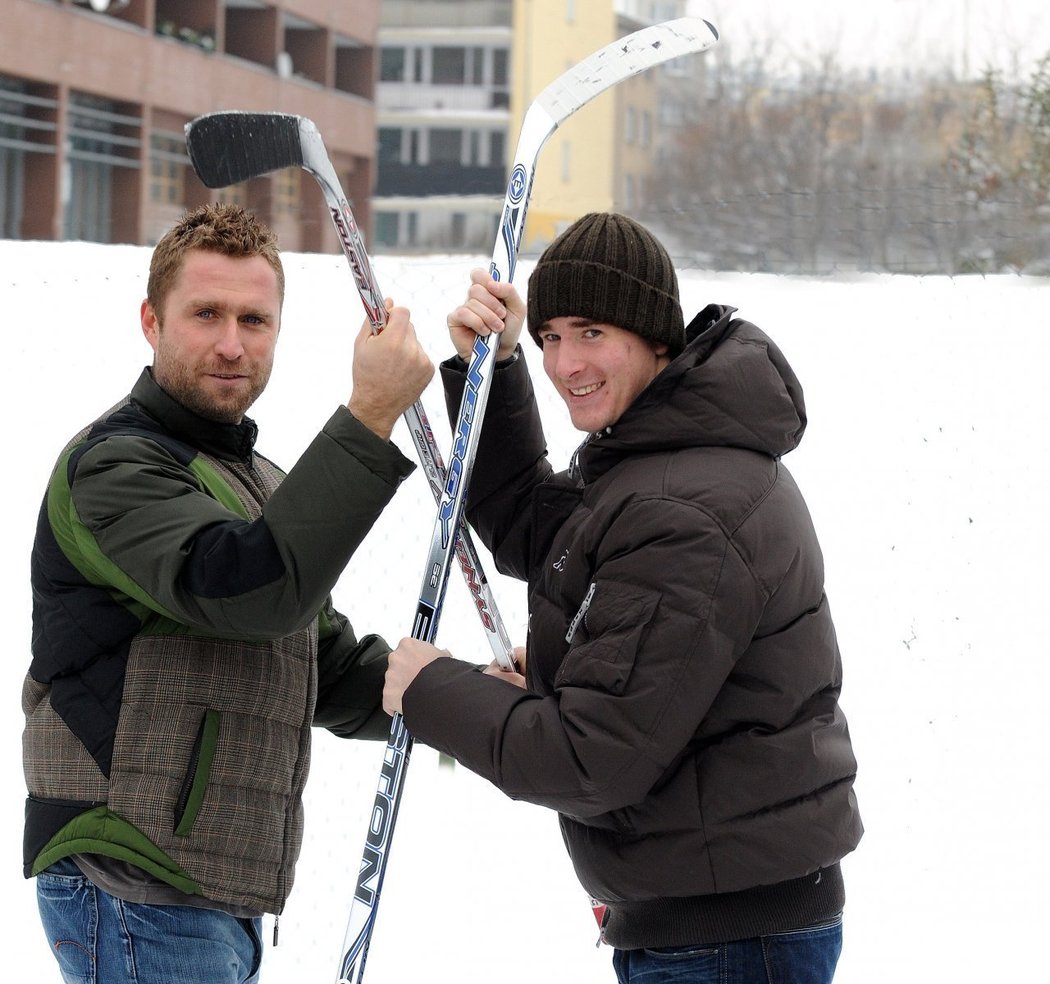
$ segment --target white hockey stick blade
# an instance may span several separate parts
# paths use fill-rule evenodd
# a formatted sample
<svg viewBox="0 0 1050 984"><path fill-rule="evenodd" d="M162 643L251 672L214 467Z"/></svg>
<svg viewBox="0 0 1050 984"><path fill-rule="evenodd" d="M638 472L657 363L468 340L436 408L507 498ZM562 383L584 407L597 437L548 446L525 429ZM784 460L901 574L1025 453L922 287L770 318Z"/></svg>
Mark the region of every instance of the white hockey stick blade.
<svg viewBox="0 0 1050 984"><path fill-rule="evenodd" d="M717 43L719 36L715 26L701 17L684 17L653 25L610 43L568 70L545 87L530 105L524 117L507 190L500 231L493 253L491 271L498 280L512 279L525 222L537 158L547 140L567 118L610 87L659 64L684 56L703 52Z"/></svg>

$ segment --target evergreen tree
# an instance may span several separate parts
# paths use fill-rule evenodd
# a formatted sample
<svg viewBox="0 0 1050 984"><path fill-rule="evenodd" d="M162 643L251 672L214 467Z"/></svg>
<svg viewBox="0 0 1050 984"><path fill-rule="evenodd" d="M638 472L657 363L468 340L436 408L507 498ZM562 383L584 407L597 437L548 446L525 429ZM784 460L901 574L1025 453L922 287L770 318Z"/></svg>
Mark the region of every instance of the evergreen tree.
<svg viewBox="0 0 1050 984"><path fill-rule="evenodd" d="M1030 142L1030 152L1025 162L1024 170L1039 204L1046 204L1050 198L1050 51L1038 63L1024 92L1025 120Z"/></svg>

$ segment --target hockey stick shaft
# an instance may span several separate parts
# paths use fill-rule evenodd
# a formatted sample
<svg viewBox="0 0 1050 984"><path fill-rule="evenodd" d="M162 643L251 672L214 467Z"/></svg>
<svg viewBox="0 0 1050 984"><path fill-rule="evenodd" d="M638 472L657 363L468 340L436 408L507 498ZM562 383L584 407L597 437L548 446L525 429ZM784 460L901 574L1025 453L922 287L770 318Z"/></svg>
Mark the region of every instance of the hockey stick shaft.
<svg viewBox="0 0 1050 984"><path fill-rule="evenodd" d="M357 224L316 125L304 117L275 113L218 112L199 117L186 126L187 145L194 169L207 187L223 187L290 166L299 166L316 178L373 331L381 331L387 320L384 299ZM456 542L456 556L495 659L505 669L515 669L513 648L468 529L461 525ZM439 500L447 477L439 449L420 400L407 409L404 416L426 478L435 500Z"/></svg>
<svg viewBox="0 0 1050 984"><path fill-rule="evenodd" d="M644 29L604 47L551 83L531 104L523 120L490 266L491 275L504 281L513 278L538 156L547 139L565 119L599 93L622 80L672 58L705 50L717 41L718 34L709 23L698 18L683 18ZM412 633L413 638L432 642L436 632L451 563L450 547L461 518L492 378L495 349L490 336L478 336L474 345L457 422L446 484L439 506ZM401 716L395 714L347 928L337 984L361 984L364 969L373 930L412 743Z"/></svg>
<svg viewBox="0 0 1050 984"><path fill-rule="evenodd" d="M386 321L386 311L374 271L352 213L344 196L325 181L318 179L344 251L354 275L367 314L375 331L381 330ZM516 669L512 645L496 604L468 528L461 522L457 525L454 550L495 659L503 669ZM404 417L435 501L440 501L441 492L447 481L447 472L437 443L421 402L417 400L406 411Z"/></svg>

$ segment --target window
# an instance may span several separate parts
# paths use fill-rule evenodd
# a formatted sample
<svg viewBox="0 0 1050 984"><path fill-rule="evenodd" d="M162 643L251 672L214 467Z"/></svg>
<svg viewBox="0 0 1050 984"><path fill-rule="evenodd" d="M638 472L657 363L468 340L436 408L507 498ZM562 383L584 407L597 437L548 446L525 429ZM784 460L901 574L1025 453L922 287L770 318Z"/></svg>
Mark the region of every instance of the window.
<svg viewBox="0 0 1050 984"><path fill-rule="evenodd" d="M492 53L492 84L495 86L506 86L508 82L509 51L506 49L495 49Z"/></svg>
<svg viewBox="0 0 1050 984"><path fill-rule="evenodd" d="M381 49L380 64L380 81L404 82L406 66L406 50L402 47L385 47Z"/></svg>
<svg viewBox="0 0 1050 984"><path fill-rule="evenodd" d="M637 139L637 113L635 107L627 107L626 111L625 126L625 140L628 145L633 145Z"/></svg>
<svg viewBox="0 0 1050 984"><path fill-rule="evenodd" d="M451 216L451 245L455 248L461 248L466 246L466 234L467 230L465 213L455 212Z"/></svg>
<svg viewBox="0 0 1050 984"><path fill-rule="evenodd" d="M246 181L241 183L227 187L221 190L221 201L234 205L238 205L247 208L249 204L248 199L248 185Z"/></svg>
<svg viewBox="0 0 1050 984"><path fill-rule="evenodd" d="M176 135L158 131L151 134L150 181L150 200L155 203L170 205L179 205L184 201L183 186L183 170L186 160L184 139Z"/></svg>
<svg viewBox="0 0 1050 984"><path fill-rule="evenodd" d="M389 248L395 248L399 245L398 236L399 214L392 212L377 212L375 216L375 239L377 244Z"/></svg>
<svg viewBox="0 0 1050 984"><path fill-rule="evenodd" d="M380 127L378 135L378 164L389 163L400 163L401 159L402 132L400 128Z"/></svg>
<svg viewBox="0 0 1050 984"><path fill-rule="evenodd" d="M63 219L63 237L68 240L83 240L109 243L111 231L112 185L112 168L100 161L71 157L68 166L68 177L70 192Z"/></svg>
<svg viewBox="0 0 1050 984"><path fill-rule="evenodd" d="M432 76L431 80L433 84L464 84L466 77L465 73L466 49L459 47L434 47L432 54Z"/></svg>
<svg viewBox="0 0 1050 984"><path fill-rule="evenodd" d="M69 96L68 196L64 218L63 235L65 239L110 242L113 231L114 202L119 200L114 191L119 171L137 169L141 118L122 111L121 104L87 94L73 92Z"/></svg>
<svg viewBox="0 0 1050 984"><path fill-rule="evenodd" d="M273 192L275 211L279 213L298 213L301 208L301 170L297 168L285 168L273 174Z"/></svg>
<svg viewBox="0 0 1050 984"><path fill-rule="evenodd" d="M451 163L460 164L462 157L463 131L459 129L431 129L429 136L429 160L431 164L440 163Z"/></svg>
<svg viewBox="0 0 1050 984"><path fill-rule="evenodd" d="M22 204L24 197L24 155L22 151L0 145L0 238L11 239L19 239L22 217Z"/></svg>
<svg viewBox="0 0 1050 984"><path fill-rule="evenodd" d="M489 165L495 167L504 167L506 164L506 135L501 131L493 131L490 133L489 156Z"/></svg>
<svg viewBox="0 0 1050 984"><path fill-rule="evenodd" d="M0 77L0 238L19 239L23 212L24 188L24 151L27 145L26 127L22 123L26 108L22 98L26 88L25 83ZM4 99L6 93L10 98Z"/></svg>

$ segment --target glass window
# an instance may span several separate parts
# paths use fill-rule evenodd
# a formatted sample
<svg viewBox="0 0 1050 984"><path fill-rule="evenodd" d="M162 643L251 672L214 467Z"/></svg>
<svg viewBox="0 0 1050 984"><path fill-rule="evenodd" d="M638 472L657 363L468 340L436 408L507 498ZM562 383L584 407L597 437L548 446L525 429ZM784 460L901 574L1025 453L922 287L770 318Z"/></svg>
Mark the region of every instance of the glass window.
<svg viewBox="0 0 1050 984"><path fill-rule="evenodd" d="M380 81L405 82L406 54L404 47L382 47L380 61Z"/></svg>
<svg viewBox="0 0 1050 984"><path fill-rule="evenodd" d="M378 245L395 249L398 245L398 236L399 214L392 212L377 212L375 216L375 238Z"/></svg>
<svg viewBox="0 0 1050 984"><path fill-rule="evenodd" d="M90 94L72 92L69 97L68 181L69 194L64 213L63 238L110 243L113 226L114 190L117 168L137 169L141 119L119 104Z"/></svg>
<svg viewBox="0 0 1050 984"><path fill-rule="evenodd" d="M401 159L402 132L400 128L380 127L378 137L378 163L400 163Z"/></svg>
<svg viewBox="0 0 1050 984"><path fill-rule="evenodd" d="M501 131L492 131L490 134L489 157L489 165L495 167L504 167L506 164L505 156L506 152L506 135Z"/></svg>
<svg viewBox="0 0 1050 984"><path fill-rule="evenodd" d="M432 54L432 83L437 84L463 84L466 78L465 73L466 49L459 47L434 47Z"/></svg>
<svg viewBox="0 0 1050 984"><path fill-rule="evenodd" d="M183 170L185 162L185 144L179 137L162 133L153 133L150 138L151 146L151 161L150 199L154 202L170 205L182 204L183 199Z"/></svg>
<svg viewBox="0 0 1050 984"><path fill-rule="evenodd" d="M463 138L463 131L459 129L431 129L429 136L429 159L431 163L461 163Z"/></svg>
<svg viewBox="0 0 1050 984"><path fill-rule="evenodd" d="M492 84L495 86L506 86L508 83L508 75L509 53L507 49L495 49L492 55L493 59L492 74Z"/></svg>
<svg viewBox="0 0 1050 984"><path fill-rule="evenodd" d="M273 175L273 191L275 210L281 213L296 213L300 211L301 205L301 168L284 168Z"/></svg>

